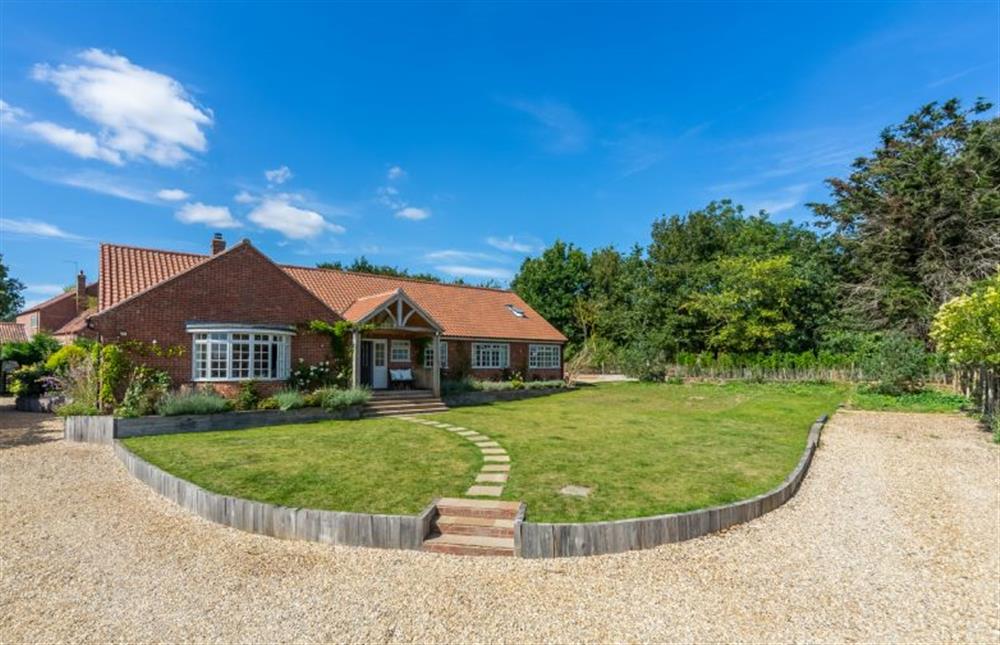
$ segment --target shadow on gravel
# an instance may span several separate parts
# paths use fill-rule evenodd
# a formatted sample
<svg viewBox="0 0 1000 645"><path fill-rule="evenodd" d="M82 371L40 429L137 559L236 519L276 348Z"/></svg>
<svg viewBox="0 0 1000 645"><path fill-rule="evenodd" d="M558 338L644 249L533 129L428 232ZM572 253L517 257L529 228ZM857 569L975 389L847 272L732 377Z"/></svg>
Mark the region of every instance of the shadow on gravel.
<svg viewBox="0 0 1000 645"><path fill-rule="evenodd" d="M0 450L47 443L61 439L62 434L58 424L58 418L48 413L39 413L21 412L14 410L13 406L0 406Z"/></svg>

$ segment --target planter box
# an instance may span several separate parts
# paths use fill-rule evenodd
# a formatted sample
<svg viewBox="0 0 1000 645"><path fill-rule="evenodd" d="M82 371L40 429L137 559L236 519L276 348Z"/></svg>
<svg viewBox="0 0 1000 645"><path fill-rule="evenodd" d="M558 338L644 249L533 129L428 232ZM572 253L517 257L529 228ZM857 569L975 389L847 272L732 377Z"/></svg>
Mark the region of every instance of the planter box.
<svg viewBox="0 0 1000 645"><path fill-rule="evenodd" d="M475 391L452 394L443 396L443 401L450 407L456 407L487 404L497 401L508 401L532 398L571 391L575 388L549 388L545 389L483 391Z"/></svg>
<svg viewBox="0 0 1000 645"><path fill-rule="evenodd" d="M357 419L361 417L361 406L354 406L341 411L330 412L320 408L302 408L288 411L270 410L239 411L216 414L165 416L152 416L136 418L117 418L110 416L73 416L65 418L64 437L67 441L93 443L112 443L113 439L131 437L181 433L247 429L261 427L332 420Z"/></svg>

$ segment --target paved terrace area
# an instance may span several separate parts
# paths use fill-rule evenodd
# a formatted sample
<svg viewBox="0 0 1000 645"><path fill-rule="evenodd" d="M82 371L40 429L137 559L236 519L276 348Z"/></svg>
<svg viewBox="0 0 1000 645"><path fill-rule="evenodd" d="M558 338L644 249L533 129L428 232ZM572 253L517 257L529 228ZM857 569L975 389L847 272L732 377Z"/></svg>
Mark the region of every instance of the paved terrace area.
<svg viewBox="0 0 1000 645"><path fill-rule="evenodd" d="M968 419L952 416L839 412L827 427L820 450L800 492L789 504L758 520L717 535L647 551L583 559L532 561L361 549L282 541L222 528L185 513L128 476L108 448L64 443L57 432L61 424L49 417L1 411L0 422L0 641L196 640L201 641L417 641L524 640L532 641L717 640L864 640L997 642L1000 637L1000 528L1000 450Z"/></svg>

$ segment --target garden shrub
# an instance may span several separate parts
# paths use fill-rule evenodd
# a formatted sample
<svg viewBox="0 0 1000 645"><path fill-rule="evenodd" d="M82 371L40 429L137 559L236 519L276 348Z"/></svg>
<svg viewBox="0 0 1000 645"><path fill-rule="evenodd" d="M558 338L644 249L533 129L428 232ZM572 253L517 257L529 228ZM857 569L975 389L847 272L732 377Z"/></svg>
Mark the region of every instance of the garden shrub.
<svg viewBox="0 0 1000 645"><path fill-rule="evenodd" d="M22 366L26 366L45 362L51 354L60 349L61 345L57 340L47 333L39 332L34 335L30 341L4 344L0 350L0 359L13 361Z"/></svg>
<svg viewBox="0 0 1000 645"><path fill-rule="evenodd" d="M89 359L90 353L82 346L75 344L70 344L64 346L49 356L45 363L46 369L53 373L62 373L71 366Z"/></svg>
<svg viewBox="0 0 1000 645"><path fill-rule="evenodd" d="M172 416L188 414L210 414L228 412L234 407L232 402L212 392L203 390L191 390L193 391L177 392L168 394L161 399L158 406L159 415Z"/></svg>
<svg viewBox="0 0 1000 645"><path fill-rule="evenodd" d="M238 394L234 401L235 409L243 411L256 409L261 398L257 390L257 385L256 381L250 380L242 383Z"/></svg>
<svg viewBox="0 0 1000 645"><path fill-rule="evenodd" d="M306 405L306 397L299 391L292 389L286 389L276 393L271 398L275 400L278 409L285 411L305 407Z"/></svg>
<svg viewBox="0 0 1000 645"><path fill-rule="evenodd" d="M875 390L883 394L898 395L920 391L926 379L929 369L929 357L923 343L898 332L890 332L883 335L862 359L861 365L867 379L876 381Z"/></svg>
<svg viewBox="0 0 1000 645"><path fill-rule="evenodd" d="M262 399L258 402L257 407L258 410L275 410L279 409L279 404L277 400L274 396L270 396Z"/></svg>
<svg viewBox="0 0 1000 645"><path fill-rule="evenodd" d="M322 404L325 409L333 411L340 410L353 406L362 405L368 401L371 395L370 391L364 388L337 389L333 388L328 388L317 392Z"/></svg>
<svg viewBox="0 0 1000 645"><path fill-rule="evenodd" d="M11 372L8 378L8 390L17 397L34 397L42 395L47 389L43 379L52 373L41 364L33 364L20 367Z"/></svg>
<svg viewBox="0 0 1000 645"><path fill-rule="evenodd" d="M55 413L60 416L93 416L101 414L96 406L91 403L84 401L70 401L55 408Z"/></svg>
<svg viewBox="0 0 1000 645"><path fill-rule="evenodd" d="M442 380L441 385L441 390L443 395L453 395L476 390L475 381L468 377L464 377L456 379Z"/></svg>
<svg viewBox="0 0 1000 645"><path fill-rule="evenodd" d="M328 360L314 364L307 364L301 357L298 364L293 368L288 382L295 388L302 391L310 391L331 386L337 380Z"/></svg>
<svg viewBox="0 0 1000 645"><path fill-rule="evenodd" d="M121 348L114 344L107 344L100 349L100 364L98 374L100 385L98 398L100 407L106 410L115 409L119 394L124 389L126 376L129 372L129 362Z"/></svg>
<svg viewBox="0 0 1000 645"><path fill-rule="evenodd" d="M133 369L128 385L122 398L121 404L115 409L115 416L130 418L150 415L155 413L159 402L168 393L171 382L169 375L163 371L150 368L146 366L140 366Z"/></svg>

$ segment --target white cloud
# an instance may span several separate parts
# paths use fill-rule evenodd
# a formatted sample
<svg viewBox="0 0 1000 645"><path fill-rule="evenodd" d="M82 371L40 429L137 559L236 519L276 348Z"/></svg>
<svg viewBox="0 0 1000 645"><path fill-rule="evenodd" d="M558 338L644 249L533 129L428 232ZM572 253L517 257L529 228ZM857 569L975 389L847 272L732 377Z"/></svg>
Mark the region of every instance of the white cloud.
<svg viewBox="0 0 1000 645"><path fill-rule="evenodd" d="M152 194L142 189L127 185L119 178L95 171L87 171L78 173L61 175L57 174L38 175L39 179L86 190L97 193L146 204L154 204L158 203Z"/></svg>
<svg viewBox="0 0 1000 645"><path fill-rule="evenodd" d="M263 228L277 231L289 238L296 239L303 239L316 237L325 231L336 233L342 233L347 230L340 225L328 222L320 213L314 211L296 207L289 203L287 195L276 197L266 197L248 216L249 220Z"/></svg>
<svg viewBox="0 0 1000 645"><path fill-rule="evenodd" d="M247 204L254 203L260 199L245 190L241 190L240 192L236 194L233 198L235 202L242 204Z"/></svg>
<svg viewBox="0 0 1000 645"><path fill-rule="evenodd" d="M203 129L213 124L213 117L210 110L198 106L179 82L170 77L133 64L125 57L90 48L77 56L83 62L78 65L61 65L54 68L46 64L35 65L32 77L39 81L52 84L61 95L65 97L76 112L100 127L100 146L132 158L144 158L161 165L173 166L189 158L192 152L204 152L208 146Z"/></svg>
<svg viewBox="0 0 1000 645"><path fill-rule="evenodd" d="M434 268L443 273L453 276L483 278L489 278L506 281L512 278L513 274L509 269L502 268L480 267L461 265L441 265Z"/></svg>
<svg viewBox="0 0 1000 645"><path fill-rule="evenodd" d="M24 219L14 219L0 218L0 231L33 237L50 238L68 240L81 240L86 239L81 236L66 232L57 226L36 220Z"/></svg>
<svg viewBox="0 0 1000 645"><path fill-rule="evenodd" d="M27 117L28 113L22 109L11 105L0 99L0 123L7 124L14 124Z"/></svg>
<svg viewBox="0 0 1000 645"><path fill-rule="evenodd" d="M293 174L288 166L283 166L276 169L264 171L265 177L270 184L279 185L284 183L293 177Z"/></svg>
<svg viewBox="0 0 1000 645"><path fill-rule="evenodd" d="M61 294L65 292L63 285L51 284L37 284L35 285L26 285L25 290L28 293L36 294L44 296L53 296Z"/></svg>
<svg viewBox="0 0 1000 645"><path fill-rule="evenodd" d="M790 210L799 204L802 200L810 185L802 183L785 187L774 192L778 193L752 203L747 210L752 213L756 213L762 210L769 214L774 215Z"/></svg>
<svg viewBox="0 0 1000 645"><path fill-rule="evenodd" d="M395 217L405 219L416 221L427 219L431 214L431 210L426 208L406 207L396 212Z"/></svg>
<svg viewBox="0 0 1000 645"><path fill-rule="evenodd" d="M405 177L407 173L403 168L397 165L393 165L395 166L390 167L387 173L387 178L391 181L401 179Z"/></svg>
<svg viewBox="0 0 1000 645"><path fill-rule="evenodd" d="M530 116L542 127L542 133L546 149L554 153L572 153L581 152L587 148L590 140L590 128L581 116L569 106L552 100L541 100L535 101L520 99L507 102L509 106Z"/></svg>
<svg viewBox="0 0 1000 645"><path fill-rule="evenodd" d="M530 253L539 249L542 246L538 240L518 239L511 235L503 238L491 236L486 239L487 244L503 251L521 253Z"/></svg>
<svg viewBox="0 0 1000 645"><path fill-rule="evenodd" d="M178 220L186 224L203 224L212 228L236 228L242 225L235 220L227 207L206 205L199 202L184 204L175 214Z"/></svg>
<svg viewBox="0 0 1000 645"><path fill-rule="evenodd" d="M156 194L158 198L167 201L182 201L189 198L190 194L180 189L161 189Z"/></svg>
<svg viewBox="0 0 1000 645"><path fill-rule="evenodd" d="M456 262L474 260L489 260L494 261L502 259L486 253L456 250L441 250L427 253L424 257L430 261L449 261Z"/></svg>
<svg viewBox="0 0 1000 645"><path fill-rule="evenodd" d="M376 191L376 201L380 204L392 210L400 210L406 207L408 203L399 196L399 190L392 186L381 186Z"/></svg>
<svg viewBox="0 0 1000 645"><path fill-rule="evenodd" d="M25 130L39 137L50 144L74 155L86 159L98 159L116 165L123 165L123 160L119 153L102 145L94 135L68 128L46 121L39 121L26 124Z"/></svg>

